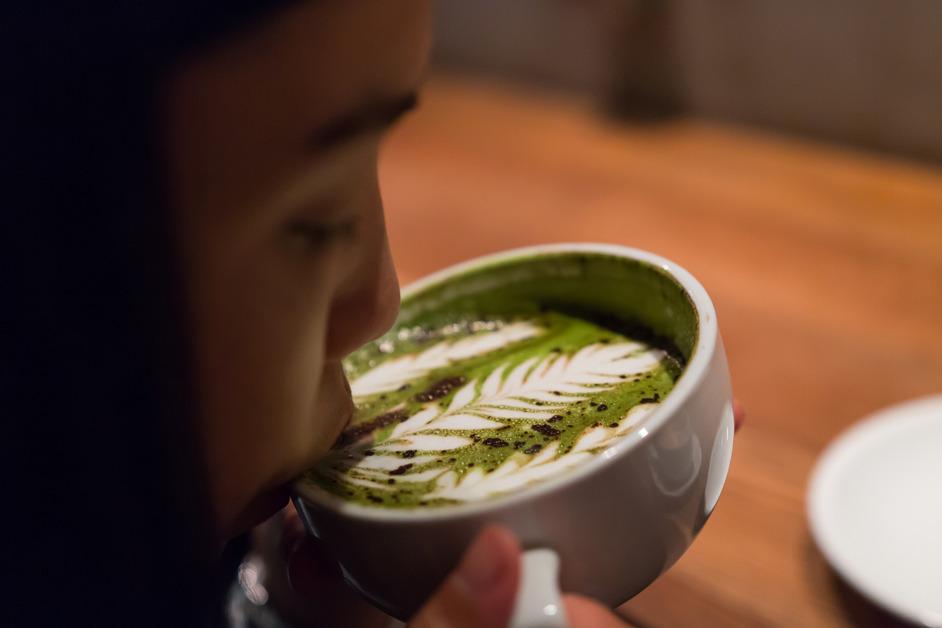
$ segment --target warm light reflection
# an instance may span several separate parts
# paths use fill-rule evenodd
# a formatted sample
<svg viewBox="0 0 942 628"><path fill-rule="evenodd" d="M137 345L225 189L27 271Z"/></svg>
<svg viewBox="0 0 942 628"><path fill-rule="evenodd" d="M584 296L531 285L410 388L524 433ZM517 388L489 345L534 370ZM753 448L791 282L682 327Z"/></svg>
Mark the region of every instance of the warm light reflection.
<svg viewBox="0 0 942 628"><path fill-rule="evenodd" d="M264 574L264 566L257 560L252 558L248 558L241 563L238 570L238 580L241 588L246 598L253 604L260 606L266 604L269 598L267 590L262 583L262 579Z"/></svg>

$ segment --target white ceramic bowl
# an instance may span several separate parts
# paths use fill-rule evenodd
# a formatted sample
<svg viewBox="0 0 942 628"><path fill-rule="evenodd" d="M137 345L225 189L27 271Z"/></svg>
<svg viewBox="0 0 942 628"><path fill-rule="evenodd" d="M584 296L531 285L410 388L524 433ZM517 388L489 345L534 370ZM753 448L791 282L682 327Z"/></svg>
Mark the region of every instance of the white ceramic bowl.
<svg viewBox="0 0 942 628"><path fill-rule="evenodd" d="M731 454L734 430L729 374L713 305L702 285L682 268L663 258L636 249L600 244L559 244L520 249L484 257L440 271L404 289L400 324L470 295L503 291L541 300L551 307L561 303L622 318L643 325L676 345L688 362L674 389L638 428L586 464L514 494L468 504L403 511L367 507L335 497L306 482L296 482L296 504L309 530L331 547L349 582L385 611L401 619L411 616L454 566L475 534L488 523L500 523L516 533L524 546L555 549L561 560L560 582L563 590L584 593L614 607L642 590L681 556L711 514L724 483Z"/></svg>

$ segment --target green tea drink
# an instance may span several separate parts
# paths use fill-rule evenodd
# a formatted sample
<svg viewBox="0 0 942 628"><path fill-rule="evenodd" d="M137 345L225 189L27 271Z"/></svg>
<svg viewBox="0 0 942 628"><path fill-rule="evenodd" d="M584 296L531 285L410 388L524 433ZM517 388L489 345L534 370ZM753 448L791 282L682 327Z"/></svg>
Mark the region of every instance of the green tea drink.
<svg viewBox="0 0 942 628"><path fill-rule="evenodd" d="M595 322L553 311L536 314L453 321L437 328L405 328L358 352L346 364L358 413L329 456L302 478L333 494L364 505L385 508L435 507L479 501L521 490L574 469L601 454L632 430L666 397L681 372L681 365L674 354Z"/></svg>

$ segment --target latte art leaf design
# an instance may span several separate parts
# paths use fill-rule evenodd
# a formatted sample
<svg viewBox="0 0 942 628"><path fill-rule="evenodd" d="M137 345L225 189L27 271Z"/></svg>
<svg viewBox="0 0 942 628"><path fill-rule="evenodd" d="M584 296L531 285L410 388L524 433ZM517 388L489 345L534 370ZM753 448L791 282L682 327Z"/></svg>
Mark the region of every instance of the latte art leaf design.
<svg viewBox="0 0 942 628"><path fill-rule="evenodd" d="M351 382L351 391L355 398L378 394L394 390L435 370L456 362L489 352L512 343L538 335L543 330L528 322L520 322L507 325L495 331L476 334L453 342L445 341L436 344L420 353L387 360Z"/></svg>
<svg viewBox="0 0 942 628"><path fill-rule="evenodd" d="M429 494L429 498L441 498L456 501L477 501L491 496L509 493L541 480L550 478L589 461L595 456L594 451L610 446L659 404L644 404L635 407L617 428L601 427L594 428L584 434L572 449L565 453L559 453L558 443L552 443L535 456L513 456L492 472L485 473L478 468L459 479L452 470L437 476L436 489Z"/></svg>
<svg viewBox="0 0 942 628"><path fill-rule="evenodd" d="M543 359L531 358L511 368L505 364L498 367L483 381L471 381L456 393L446 409L432 403L397 426L387 441L375 447L376 454L410 451L418 453L424 462L441 461L449 451L473 444L473 440L464 434L485 429L500 429L515 421L544 421L565 411L566 407L620 383L625 376L639 374L659 365L665 353L633 342L614 344L591 344L571 356L551 355ZM558 444L552 443L535 456L512 457L489 474L478 468L461 478L444 467L399 473L397 482L424 482L436 477L436 488L428 496L462 501L482 498L517 488L539 479L544 479L581 463L593 456L590 450L606 445L611 439L606 428L599 428L606 432L603 439L589 431L583 438L584 444L573 448L565 454L557 454ZM382 481L389 471L368 462L355 468L361 480ZM442 431L461 433L445 435Z"/></svg>
<svg viewBox="0 0 942 628"><path fill-rule="evenodd" d="M390 440L377 449L403 446L420 451L437 448L419 433L444 429L464 431L504 427L508 421L523 420L535 421L549 419L570 404L587 399L587 395L609 388L621 381L620 377L644 372L658 365L664 354L658 350L645 350L637 342L613 345L589 345L571 357L552 355L539 362L537 358L531 358L514 367L506 376L507 365L502 365L492 372L482 384L473 380L456 393L447 409L430 406L396 427Z"/></svg>
<svg viewBox="0 0 942 628"><path fill-rule="evenodd" d="M552 311L522 319L494 320L476 324L462 323L455 334L433 329L420 335L438 341L421 340L391 351L387 359L375 365L375 351L359 362L352 384L359 415L344 433L339 446L305 477L329 492L364 504L397 508L475 501L513 492L563 473L595 458L637 427L671 389L682 368L675 358L662 350L581 319Z"/></svg>

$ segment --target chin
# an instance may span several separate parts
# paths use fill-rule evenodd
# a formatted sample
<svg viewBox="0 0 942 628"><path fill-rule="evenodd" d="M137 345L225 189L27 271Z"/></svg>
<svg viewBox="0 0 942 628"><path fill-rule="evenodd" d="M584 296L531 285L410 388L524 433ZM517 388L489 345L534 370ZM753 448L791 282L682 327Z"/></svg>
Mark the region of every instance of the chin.
<svg viewBox="0 0 942 628"><path fill-rule="evenodd" d="M240 516L235 530L228 536L233 537L247 531L253 527L262 523L274 515L287 505L290 497L290 486L287 484L260 494L250 502Z"/></svg>

